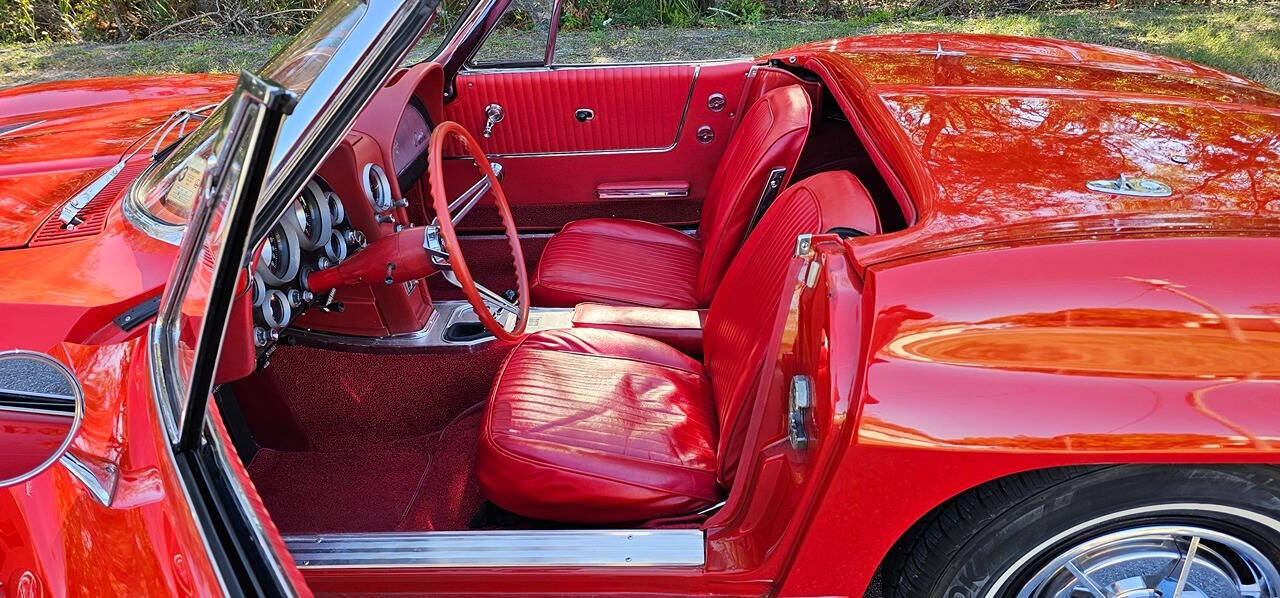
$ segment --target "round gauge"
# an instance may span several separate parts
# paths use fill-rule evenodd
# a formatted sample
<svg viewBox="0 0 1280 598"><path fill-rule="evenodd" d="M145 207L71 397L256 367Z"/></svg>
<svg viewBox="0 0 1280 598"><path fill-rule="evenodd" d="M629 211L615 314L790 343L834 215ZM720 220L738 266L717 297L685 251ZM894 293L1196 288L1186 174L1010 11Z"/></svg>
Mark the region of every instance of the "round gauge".
<svg viewBox="0 0 1280 598"><path fill-rule="evenodd" d="M266 292L266 288L262 278L256 275L251 276L252 298L252 304L256 307L260 306L265 298Z"/></svg>
<svg viewBox="0 0 1280 598"><path fill-rule="evenodd" d="M333 264L337 264L344 260L347 256L348 250L346 241L341 234L333 234L324 249L325 255Z"/></svg>
<svg viewBox="0 0 1280 598"><path fill-rule="evenodd" d="M330 214L330 221L334 227L345 221L345 209L341 200L337 194L333 192L326 193L327 204Z"/></svg>
<svg viewBox="0 0 1280 598"><path fill-rule="evenodd" d="M363 171L363 185L367 196L376 212L385 212L393 208L393 203L390 182L385 172L379 165L371 163L366 165Z"/></svg>
<svg viewBox="0 0 1280 598"><path fill-rule="evenodd" d="M270 231L260 251L256 271L266 285L273 286L281 286L289 283L297 275L301 260L301 251L297 232L293 226L287 226L277 223Z"/></svg>
<svg viewBox="0 0 1280 598"><path fill-rule="evenodd" d="M331 214L327 196L323 190L315 181L311 181L294 201L292 207L293 220L288 219L287 214L285 221L296 225L300 245L303 250L310 251L315 250L327 242L332 230Z"/></svg>
<svg viewBox="0 0 1280 598"><path fill-rule="evenodd" d="M268 291L260 310L260 316L264 324L275 331L287 327L292 318L292 308L287 295L282 291L274 289Z"/></svg>

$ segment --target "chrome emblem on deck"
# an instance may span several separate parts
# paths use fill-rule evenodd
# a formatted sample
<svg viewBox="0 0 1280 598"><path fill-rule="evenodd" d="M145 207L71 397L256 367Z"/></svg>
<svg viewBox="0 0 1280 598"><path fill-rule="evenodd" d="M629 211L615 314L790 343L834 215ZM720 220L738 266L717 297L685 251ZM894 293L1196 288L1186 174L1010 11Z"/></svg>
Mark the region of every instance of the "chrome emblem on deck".
<svg viewBox="0 0 1280 598"><path fill-rule="evenodd" d="M1173 191L1169 185L1154 180L1138 178L1129 178L1122 174L1116 179L1112 180L1107 179L1090 181L1087 185L1088 190L1097 192L1121 195L1143 197L1164 197L1172 195Z"/></svg>

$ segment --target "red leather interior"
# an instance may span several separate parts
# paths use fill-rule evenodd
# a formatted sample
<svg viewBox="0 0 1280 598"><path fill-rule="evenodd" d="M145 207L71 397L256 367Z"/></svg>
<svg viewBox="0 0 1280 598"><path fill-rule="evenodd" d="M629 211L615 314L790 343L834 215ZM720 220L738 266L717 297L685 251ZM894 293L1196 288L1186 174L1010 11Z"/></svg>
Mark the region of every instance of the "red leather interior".
<svg viewBox="0 0 1280 598"><path fill-rule="evenodd" d="M738 107L746 74L754 64L751 60L678 67L697 70L693 80L672 76L668 66L607 65L556 69L556 75L546 79L537 69L494 72L481 70L464 71L457 79L458 98L449 104L446 116L459 121L478 138L483 130L483 108L490 103L500 103L509 114L518 109L536 114L534 121L510 116L494 128L494 142L510 143L515 136L531 139L528 146L514 154L492 155L491 159L503 165L509 203L523 234L536 230L554 232L573 220L595 217L637 218L669 225L694 226L715 169L725 149L741 112L730 107L715 113L706 103L712 94L725 95L727 106ZM602 184L643 180L688 180L691 192L688 198L636 201L600 201L595 190ZM557 138L566 138L586 127L607 127L630 133L613 135L630 148L567 153L530 154L531 149L553 147ZM631 105L651 105L656 94L669 96L661 101L678 101L681 109L666 123L643 123ZM450 160L445 162L446 180L453 198L477 178L467 161ZM483 202L459 228L459 232L492 232L501 227ZM656 147L669 149L641 148L653 142L641 138L639 126L666 132ZM601 97L609 93L628 102L622 113L602 108ZM592 108L596 117L589 123L579 123L572 115L579 108ZM697 130L705 125L717 134L709 144L698 141ZM601 87L579 87L573 82L585 78L601 82ZM666 69L668 85L654 86L657 71ZM515 128L533 127L532 131L516 133ZM518 108L507 97L521 98Z"/></svg>
<svg viewBox="0 0 1280 598"><path fill-rule="evenodd" d="M783 295L786 269L798 235L822 233L835 227L851 228L867 234L874 234L880 231L873 200L860 182L848 172L836 171L816 175L798 183L784 192L764 216L731 265L711 305L704 332L704 363L711 378L721 432L717 449L720 480L726 487L730 486L739 461L746 421L741 415L748 412L744 407L753 393L762 364L769 357L763 354L769 335L765 327L773 308Z"/></svg>
<svg viewBox="0 0 1280 598"><path fill-rule="evenodd" d="M660 341L690 355L702 355L702 332L706 311L667 309L583 303L576 306L572 318L573 327L612 330L640 335Z"/></svg>
<svg viewBox="0 0 1280 598"><path fill-rule="evenodd" d="M587 300L610 304L688 309L697 307L700 302L696 293L697 274L702 255L701 245L698 240L672 229L643 221L610 219L588 219L571 223L549 240L532 278L531 291L534 304L540 306L572 306Z"/></svg>
<svg viewBox="0 0 1280 598"><path fill-rule="evenodd" d="M518 514L550 520L589 523L620 523L689 513L718 499L721 487L730 488L741 455L745 417L758 375L768 358L763 351L770 335L768 314L789 297L785 272L797 235L820 233L838 226L872 234L879 231L872 199L856 178L846 172L828 172L804 180L779 196L733 261L707 315L703 341L706 366L656 340L613 330L578 328L535 333L515 348L497 377L482 426L476 473L483 494L496 504Z"/></svg>
<svg viewBox="0 0 1280 598"><path fill-rule="evenodd" d="M477 480L486 498L516 513L545 520L590 523L641 521L669 514L689 512L715 503L722 495L716 483L715 460L716 422L708 379L697 361L658 341L626 333L589 329L566 329L540 332L526 338L511 354L496 381L482 425L476 465Z"/></svg>
<svg viewBox="0 0 1280 598"><path fill-rule="evenodd" d="M741 245L765 187L771 170L778 167L787 168L787 174L782 183L783 188L788 184L809 133L812 117L812 103L802 87L794 85L772 90L764 94L747 113L738 128L713 179L703 209L699 232L704 248L704 255L699 272L698 292L704 304L710 302L731 260Z"/></svg>
<svg viewBox="0 0 1280 598"><path fill-rule="evenodd" d="M537 305L570 306L583 302L591 302L691 309L707 305L736 250L740 246L772 169L781 167L793 172L808 133L812 115L812 103L803 88L793 85L769 91L749 109L721 160L708 191L699 228L700 249L691 292L684 286L688 279L684 252L677 261L670 252L655 252L650 245L609 252L606 259L591 256L599 249L611 245L625 228L634 228L633 224L610 224L606 221L593 221L589 231L569 225L549 242L541 259L552 266L539 269L532 292ZM669 287L657 298L653 284Z"/></svg>
<svg viewBox="0 0 1280 598"><path fill-rule="evenodd" d="M446 119L457 121L470 131L482 131L486 121L485 107L495 103L503 107L505 117L494 127L492 137L479 141L486 154L512 154L665 148L675 143L696 70L688 64L607 68L582 68L516 71L473 71L458 79L458 98L445 107ZM580 108L594 111L594 119L580 123L575 116Z"/></svg>

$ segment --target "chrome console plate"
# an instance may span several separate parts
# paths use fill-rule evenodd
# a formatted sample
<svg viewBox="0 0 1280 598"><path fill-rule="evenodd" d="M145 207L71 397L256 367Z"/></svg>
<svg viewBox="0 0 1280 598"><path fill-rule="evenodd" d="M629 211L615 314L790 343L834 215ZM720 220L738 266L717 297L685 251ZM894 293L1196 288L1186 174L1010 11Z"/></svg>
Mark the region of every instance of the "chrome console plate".
<svg viewBox="0 0 1280 598"><path fill-rule="evenodd" d="M702 567L705 561L703 531L694 529L673 530L569 530L491 531L296 535L285 537L286 545L301 569L328 568L543 567L626 567L649 566L674 567Z"/></svg>
<svg viewBox="0 0 1280 598"><path fill-rule="evenodd" d="M357 348L435 348L466 347L493 342L495 338L489 337L463 342L449 341L444 338L445 331L456 322L478 322L474 309L467 301L442 301L433 303L433 310L425 327L419 331L383 337L368 337L292 328L287 332L298 340L322 344ZM526 332L534 332L551 329L572 327L573 308L530 308ZM500 311L497 317L502 324L508 325L512 316Z"/></svg>

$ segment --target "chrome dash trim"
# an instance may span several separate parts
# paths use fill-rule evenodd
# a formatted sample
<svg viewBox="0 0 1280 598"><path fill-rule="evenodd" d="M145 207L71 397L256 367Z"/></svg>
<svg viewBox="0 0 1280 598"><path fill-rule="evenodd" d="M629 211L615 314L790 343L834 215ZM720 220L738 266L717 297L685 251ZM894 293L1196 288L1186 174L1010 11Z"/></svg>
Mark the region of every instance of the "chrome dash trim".
<svg viewBox="0 0 1280 598"><path fill-rule="evenodd" d="M4 127L0 127L0 138L31 127L37 126L46 122L47 120L41 120L15 124Z"/></svg>
<svg viewBox="0 0 1280 598"><path fill-rule="evenodd" d="M555 152L526 152L504 153L490 153L486 155L492 159L501 158L574 156L663 153L673 150L678 144L683 133L687 122L701 70L702 64L694 65L694 71L682 113L672 142L668 145L663 147L618 149L610 150L586 150ZM481 69L468 71L482 76L491 72L503 72L498 70L490 71ZM619 65L607 65L602 68L615 68Z"/></svg>
<svg viewBox="0 0 1280 598"><path fill-rule="evenodd" d="M702 567L705 562L704 536L702 530L692 529L665 530L619 530L470 531L372 534L326 534L285 536L285 543L301 569L360 568L523 567Z"/></svg>

